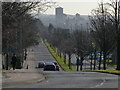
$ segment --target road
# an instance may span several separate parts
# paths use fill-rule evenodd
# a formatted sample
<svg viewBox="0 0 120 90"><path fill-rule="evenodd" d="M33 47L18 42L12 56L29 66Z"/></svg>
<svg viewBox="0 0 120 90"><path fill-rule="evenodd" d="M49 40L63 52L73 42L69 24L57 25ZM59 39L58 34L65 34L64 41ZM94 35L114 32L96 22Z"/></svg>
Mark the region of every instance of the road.
<svg viewBox="0 0 120 90"><path fill-rule="evenodd" d="M46 80L32 84L21 86L19 87L26 88L118 88L118 76L116 75L107 74L103 73L91 72L67 72L62 70L58 71L44 71L41 69L37 68L38 70L43 71L44 76L45 74ZM36 62L36 66L39 61L55 61L55 60L49 52L45 45L42 43L40 43L40 45L35 47L33 52L36 58L35 57Z"/></svg>
<svg viewBox="0 0 120 90"><path fill-rule="evenodd" d="M112 75L106 74L102 74L90 72L81 72L83 73L77 72L64 72L66 71L54 72L53 71L49 72L45 71L44 74L46 76L46 80L42 82L37 83L30 85L23 86L23 88L116 88L118 87L117 78L117 77Z"/></svg>

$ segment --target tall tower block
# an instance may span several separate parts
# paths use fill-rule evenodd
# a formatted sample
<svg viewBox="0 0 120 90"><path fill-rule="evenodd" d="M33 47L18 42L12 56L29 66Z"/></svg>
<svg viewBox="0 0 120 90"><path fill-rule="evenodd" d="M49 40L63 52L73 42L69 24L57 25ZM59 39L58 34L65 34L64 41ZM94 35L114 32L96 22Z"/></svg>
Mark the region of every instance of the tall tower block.
<svg viewBox="0 0 120 90"><path fill-rule="evenodd" d="M64 16L63 13L63 8L59 7L58 8L57 7L55 11L56 19L56 25L58 28L62 28L64 24L63 17Z"/></svg>

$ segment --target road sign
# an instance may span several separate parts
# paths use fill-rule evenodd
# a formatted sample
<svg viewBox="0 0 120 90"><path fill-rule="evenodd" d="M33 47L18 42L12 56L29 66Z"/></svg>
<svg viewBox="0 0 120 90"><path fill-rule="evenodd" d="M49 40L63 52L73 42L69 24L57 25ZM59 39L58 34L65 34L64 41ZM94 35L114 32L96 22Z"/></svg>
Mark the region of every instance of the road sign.
<svg viewBox="0 0 120 90"><path fill-rule="evenodd" d="M17 52L16 51L15 49L9 49L8 52L13 53Z"/></svg>

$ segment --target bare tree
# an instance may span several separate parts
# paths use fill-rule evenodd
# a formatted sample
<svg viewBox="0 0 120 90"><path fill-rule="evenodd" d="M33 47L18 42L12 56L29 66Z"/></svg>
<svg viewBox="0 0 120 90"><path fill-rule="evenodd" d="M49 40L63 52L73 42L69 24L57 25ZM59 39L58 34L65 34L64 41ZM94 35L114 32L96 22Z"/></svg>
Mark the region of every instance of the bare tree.
<svg viewBox="0 0 120 90"><path fill-rule="evenodd" d="M69 62L68 65L70 70L71 68L71 57L74 51L73 42L72 43L72 38L69 38L63 41L64 48L64 51L68 56L69 61L68 59Z"/></svg>
<svg viewBox="0 0 120 90"><path fill-rule="evenodd" d="M39 33L38 28L36 25L37 20L32 16L30 15L32 11L33 12L44 11L49 7L51 6L52 2L44 1L45 0L41 0L38 2L3 2L2 5L2 36L3 37L2 40L3 48L2 46L3 52L5 52L10 54L12 53L8 53L12 51L10 50L16 49L16 50L18 54L18 55L23 58L23 50L24 49L32 45L38 44L38 40L37 42L39 36L38 33ZM34 25L32 24L33 22L34 24ZM32 30L33 28L34 30L34 31ZM21 56L19 55L22 55L22 56ZM8 61L10 61L9 59ZM23 60L22 61L23 63Z"/></svg>
<svg viewBox="0 0 120 90"><path fill-rule="evenodd" d="M117 56L117 68L115 69L120 70L120 26L119 28L120 20L120 16L119 18L120 14L120 0L111 0L111 2L110 3L106 3L106 5L110 8L107 10L110 10L106 13L109 14L109 18L111 21L111 23L113 23L115 27L114 32L116 32L115 38L116 40Z"/></svg>
<svg viewBox="0 0 120 90"><path fill-rule="evenodd" d="M105 12L107 12L107 8L103 7L103 3L99 5L99 8L92 11L93 16L90 17L91 27L91 29L93 34L94 40L95 38L96 45L98 45L100 49L101 52L102 50L104 59L103 62L103 69L106 69L106 57L111 51L112 50L113 50L115 44L114 40L115 42L114 35L114 31L111 29L114 29L114 27L110 21L109 18L108 14ZM101 64L101 61L100 62Z"/></svg>
<svg viewBox="0 0 120 90"><path fill-rule="evenodd" d="M88 53L90 45L89 38L88 39L89 33L85 30L77 30L73 32L73 36L71 37L73 37L73 41L75 52L75 53L77 56L77 58L80 58L80 63L81 61L80 65L81 63L80 68L81 71L82 69L82 67L84 58ZM77 64L77 69L78 71L78 67L79 67Z"/></svg>

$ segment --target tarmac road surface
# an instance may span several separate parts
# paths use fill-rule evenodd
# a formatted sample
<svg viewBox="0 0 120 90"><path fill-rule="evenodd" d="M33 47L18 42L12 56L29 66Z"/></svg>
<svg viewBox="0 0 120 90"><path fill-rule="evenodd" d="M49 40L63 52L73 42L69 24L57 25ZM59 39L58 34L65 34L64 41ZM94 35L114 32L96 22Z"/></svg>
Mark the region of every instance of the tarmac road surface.
<svg viewBox="0 0 120 90"><path fill-rule="evenodd" d="M68 72L61 70L59 71L43 71L44 76L45 74L46 79L44 81L22 86L22 88L118 88L118 76L116 75L102 73L92 72ZM45 45L42 43L40 43L40 45L35 47L34 49L34 53L36 58L35 57L36 62L36 66L39 61L55 61L55 60L49 52ZM41 69L37 69L41 71L43 70Z"/></svg>
<svg viewBox="0 0 120 90"><path fill-rule="evenodd" d="M106 74L91 72L72 72L58 71L54 72L56 71L45 71L44 74L46 76L46 80L44 81L29 85L23 86L23 88L118 88L118 77L114 75Z"/></svg>

